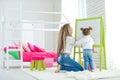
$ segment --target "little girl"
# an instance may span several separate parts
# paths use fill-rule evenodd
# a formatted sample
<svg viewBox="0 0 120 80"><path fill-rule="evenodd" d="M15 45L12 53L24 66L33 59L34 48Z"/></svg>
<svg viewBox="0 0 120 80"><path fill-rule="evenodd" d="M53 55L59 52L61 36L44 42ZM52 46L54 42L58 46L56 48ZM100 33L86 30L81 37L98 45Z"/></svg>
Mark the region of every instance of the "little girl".
<svg viewBox="0 0 120 80"><path fill-rule="evenodd" d="M94 42L90 34L90 33L92 29L91 27L87 28L81 28L81 29L83 36L80 40L76 41L76 45L78 46L82 46L83 50L84 66L84 69L87 70L88 70L88 63L90 65L90 69L92 73L94 69L93 64L92 51L92 49Z"/></svg>
<svg viewBox="0 0 120 80"><path fill-rule="evenodd" d="M58 63L57 68L55 72L59 72L60 70L73 71L83 71L83 70L82 66L72 59L71 60L70 56L72 52L72 49L74 45L75 41L73 37L72 36L72 29L69 24L66 24L62 26L59 32L58 38L57 49L57 55L58 53L57 62Z"/></svg>

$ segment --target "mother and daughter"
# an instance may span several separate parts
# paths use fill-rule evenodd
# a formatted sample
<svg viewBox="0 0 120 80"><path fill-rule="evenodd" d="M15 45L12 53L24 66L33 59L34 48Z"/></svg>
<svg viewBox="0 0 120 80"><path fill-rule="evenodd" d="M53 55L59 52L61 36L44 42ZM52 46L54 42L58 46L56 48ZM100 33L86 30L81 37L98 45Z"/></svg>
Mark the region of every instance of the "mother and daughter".
<svg viewBox="0 0 120 80"><path fill-rule="evenodd" d="M93 63L92 54L92 50L93 40L90 35L90 31L93 29L91 27L87 28L81 28L83 35L83 36L80 40L76 41L75 40L72 36L72 26L71 28L70 24L66 24L62 26L59 32L58 38L57 49L57 64L58 62L57 68L55 72L57 73L61 71L59 70L74 71L79 71L88 70L88 63L90 66L90 70L92 71L94 70ZM73 46L82 46L83 50L84 65L84 69L79 63L78 64L75 60L71 59L70 55L72 54L72 50Z"/></svg>

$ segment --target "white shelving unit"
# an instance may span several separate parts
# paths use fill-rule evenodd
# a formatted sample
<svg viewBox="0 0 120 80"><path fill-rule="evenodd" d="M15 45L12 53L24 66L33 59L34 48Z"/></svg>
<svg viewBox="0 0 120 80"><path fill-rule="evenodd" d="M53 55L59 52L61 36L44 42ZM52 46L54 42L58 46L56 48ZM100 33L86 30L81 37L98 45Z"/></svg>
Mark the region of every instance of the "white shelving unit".
<svg viewBox="0 0 120 80"><path fill-rule="evenodd" d="M21 20L17 21L9 21L5 19L5 15L3 15L3 23L2 21L3 26L1 26L6 28L5 33L6 34L8 39L6 40L8 41L3 43L7 44L7 53L6 59L5 61L4 59L5 63L4 67L5 65L8 70L10 66L16 65L20 65L22 70L23 66L23 57L22 53L23 55L22 50L22 35L20 40L16 40L19 41L20 41L21 44L20 49L9 49L8 47L10 44L8 43L12 42L17 41L15 40L17 39L12 39L14 40L10 39L14 37L8 33L10 32L11 34L11 32L18 31L18 32L23 31L46 31L44 32L48 31L46 32L50 31L48 32L54 31L58 31L59 29L52 28L48 29L50 28L46 28L40 29L42 28L37 29L33 28L34 29L23 29L21 28L23 24L25 23L29 23L33 25L36 24L48 24L48 25L50 24L55 25L59 25L67 23L71 23L70 22L66 16L61 12L50 12L36 11L31 10L33 11L28 10L30 11L24 11L23 8L23 0L20 0L20 4L19 15L20 13L19 18ZM37 14L52 15L52 16L55 15L60 15L60 17L64 17L66 20L66 22L56 21L52 21L38 20L24 20L23 18L23 14L25 13L30 14L28 13ZM9 59L9 51L20 51L20 56L21 56L20 60L13 60ZM16 25L14 24L19 24L21 27L16 27L18 28L13 27ZM4 25L7 24L9 25Z"/></svg>

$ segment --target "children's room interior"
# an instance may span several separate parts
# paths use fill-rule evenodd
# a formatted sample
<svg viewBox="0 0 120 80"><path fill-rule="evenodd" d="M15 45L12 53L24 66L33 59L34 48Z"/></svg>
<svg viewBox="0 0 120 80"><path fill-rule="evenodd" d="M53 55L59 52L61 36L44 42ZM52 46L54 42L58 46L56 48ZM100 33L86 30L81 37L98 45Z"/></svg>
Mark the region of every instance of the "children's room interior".
<svg viewBox="0 0 120 80"><path fill-rule="evenodd" d="M120 32L118 27L120 26L119 22L120 13L119 9L120 5L120 0L0 0L0 79L3 80L28 80L26 79L33 80L120 80L120 60L119 55L120 57L119 50L119 43L120 39L119 36ZM55 71L58 69L58 65L63 66L58 62L60 55L61 57L62 53L68 55L70 59L75 62L79 65L82 66L83 70L79 71L70 70L66 69L67 70L62 69ZM90 61L86 62L84 50L84 45L81 45L78 47L76 44L78 40L80 44L83 42L81 38L85 38L86 34L84 36L85 29L91 30L87 36L88 39L88 36L93 39L92 48L89 49L92 51L92 65ZM70 37L74 38L74 44L70 44L70 40L67 41L68 37L64 38L60 38L60 30L66 26L64 25L68 25L72 31L68 32ZM61 54L58 54L58 47L60 39L62 43L63 42L62 46L63 52L60 52ZM73 46L70 49L70 56L65 51L68 43ZM95 68L92 71L91 65ZM89 42L87 46L91 45L91 42ZM85 67L87 63L87 71ZM65 41L66 47L64 44ZM67 65L68 67L72 67ZM62 35L64 32L61 33ZM63 61L64 63L64 58ZM72 65L75 66L77 65Z"/></svg>

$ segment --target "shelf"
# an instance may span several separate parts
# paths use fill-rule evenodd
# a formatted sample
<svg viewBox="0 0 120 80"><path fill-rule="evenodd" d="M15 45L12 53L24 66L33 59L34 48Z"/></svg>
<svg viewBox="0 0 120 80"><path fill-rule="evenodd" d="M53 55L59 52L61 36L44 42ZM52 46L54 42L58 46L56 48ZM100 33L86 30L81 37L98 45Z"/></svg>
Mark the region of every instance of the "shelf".
<svg viewBox="0 0 120 80"><path fill-rule="evenodd" d="M21 49L8 49L8 51L21 51Z"/></svg>
<svg viewBox="0 0 120 80"><path fill-rule="evenodd" d="M59 29L26 29L16 28L14 29L8 29L11 31L15 31L13 30L20 31L59 31Z"/></svg>
<svg viewBox="0 0 120 80"><path fill-rule="evenodd" d="M57 15L62 14L64 13L60 12L47 12L35 11L24 11L22 12L29 13L33 13L46 14L59 14Z"/></svg>
<svg viewBox="0 0 120 80"><path fill-rule="evenodd" d="M95 52L91 52L94 53L99 53L97 51L93 51ZM84 53L82 52L74 52L77 53Z"/></svg>

